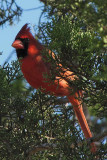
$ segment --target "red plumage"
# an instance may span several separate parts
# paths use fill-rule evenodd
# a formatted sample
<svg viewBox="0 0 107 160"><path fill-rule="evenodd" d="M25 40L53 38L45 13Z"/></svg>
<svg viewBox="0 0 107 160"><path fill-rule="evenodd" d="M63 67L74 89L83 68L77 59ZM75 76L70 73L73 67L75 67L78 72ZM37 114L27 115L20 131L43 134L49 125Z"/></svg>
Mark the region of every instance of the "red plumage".
<svg viewBox="0 0 107 160"><path fill-rule="evenodd" d="M92 137L92 135L87 122L85 116L83 112L81 101L79 101L79 97L78 93L80 92L82 94L80 90L79 92L72 95L71 94L71 89L68 83L65 79L74 80L78 77L77 76L73 74L74 73L63 68L62 69L64 73L63 72L63 77L65 77L66 78L62 78L58 76L55 76L54 82L53 80L52 82L50 78L48 82L48 79L44 76L46 75L50 75L50 70L51 68L49 63L45 61L44 60L42 53L45 48L34 38L30 31L30 29L26 23L22 28L17 35L15 40L12 45L15 49L16 48L17 55L21 57L21 54L23 54L23 58L19 61L21 61L21 69L22 71L24 76L30 85L36 89L41 88L42 92L43 90L47 93L53 94L56 96L67 96L69 100L72 104L76 115L86 138L88 138ZM91 145L91 151L94 152L96 151L96 148L93 142ZM53 55L53 59L54 57L54 53L52 53ZM19 49L18 47L19 45Z"/></svg>

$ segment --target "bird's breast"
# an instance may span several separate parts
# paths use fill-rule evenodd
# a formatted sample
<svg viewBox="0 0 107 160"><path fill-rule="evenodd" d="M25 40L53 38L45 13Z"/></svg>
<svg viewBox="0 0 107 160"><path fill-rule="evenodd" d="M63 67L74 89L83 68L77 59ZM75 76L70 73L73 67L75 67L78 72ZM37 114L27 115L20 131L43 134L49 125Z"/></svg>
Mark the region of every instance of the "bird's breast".
<svg viewBox="0 0 107 160"><path fill-rule="evenodd" d="M40 60L40 57L38 57L38 60L40 61L36 61L33 57L28 57L24 58L21 62L21 69L25 78L31 86L37 89L38 88L40 88L44 80L43 79L43 73L47 72L46 71L46 68L42 63Z"/></svg>
<svg viewBox="0 0 107 160"><path fill-rule="evenodd" d="M57 96L62 96L69 95L70 92L68 84L65 80L60 78L56 77L54 81L50 81L52 80L45 77L49 77L49 74L50 70L49 70L48 66L46 66L44 62L40 60L40 57L38 57L39 61L36 61L38 60L28 56L22 60L21 65L21 69L25 78L32 87L38 89L38 88L42 88L45 92L53 94ZM47 75L48 73L48 76L45 75Z"/></svg>

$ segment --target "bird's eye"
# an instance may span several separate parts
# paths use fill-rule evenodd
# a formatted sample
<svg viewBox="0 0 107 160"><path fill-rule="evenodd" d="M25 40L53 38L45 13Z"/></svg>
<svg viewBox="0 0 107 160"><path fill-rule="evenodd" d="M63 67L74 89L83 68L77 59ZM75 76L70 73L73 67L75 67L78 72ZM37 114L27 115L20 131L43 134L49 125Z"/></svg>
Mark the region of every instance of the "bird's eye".
<svg viewBox="0 0 107 160"><path fill-rule="evenodd" d="M23 44L28 44L29 40L29 38L23 38L22 40Z"/></svg>
<svg viewBox="0 0 107 160"><path fill-rule="evenodd" d="M29 42L29 38L24 38L25 43L26 42Z"/></svg>

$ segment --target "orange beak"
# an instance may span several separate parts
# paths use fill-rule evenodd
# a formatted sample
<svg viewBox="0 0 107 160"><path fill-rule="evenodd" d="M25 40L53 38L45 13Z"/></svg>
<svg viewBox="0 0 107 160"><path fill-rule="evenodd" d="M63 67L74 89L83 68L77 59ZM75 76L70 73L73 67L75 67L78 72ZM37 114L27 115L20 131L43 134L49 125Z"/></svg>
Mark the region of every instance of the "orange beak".
<svg viewBox="0 0 107 160"><path fill-rule="evenodd" d="M23 43L19 40L18 39L16 40L12 43L12 47L14 47L16 49L24 49L24 47Z"/></svg>

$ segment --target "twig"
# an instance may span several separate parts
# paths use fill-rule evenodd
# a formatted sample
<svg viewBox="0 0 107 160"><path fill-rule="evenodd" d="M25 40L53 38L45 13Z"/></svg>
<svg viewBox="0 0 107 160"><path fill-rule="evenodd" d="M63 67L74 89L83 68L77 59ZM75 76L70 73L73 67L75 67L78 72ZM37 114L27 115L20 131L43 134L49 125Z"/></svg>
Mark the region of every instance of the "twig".
<svg viewBox="0 0 107 160"><path fill-rule="evenodd" d="M15 51L16 50L12 50L12 51L6 59L3 65L3 68L8 61L9 63L9 61L12 57Z"/></svg>
<svg viewBox="0 0 107 160"><path fill-rule="evenodd" d="M65 104L69 102L68 98L64 97L63 97L56 99L54 103L56 105Z"/></svg>
<svg viewBox="0 0 107 160"><path fill-rule="evenodd" d="M49 150L51 150L56 147L56 144L50 144L47 143L43 144L33 147L33 149L29 149L26 153L28 156L29 157L34 154L35 154L40 151Z"/></svg>
<svg viewBox="0 0 107 160"><path fill-rule="evenodd" d="M88 140L91 142L95 142L100 141L106 137L107 135L107 128L106 130L96 136L93 137Z"/></svg>
<svg viewBox="0 0 107 160"><path fill-rule="evenodd" d="M50 144L47 143L39 145L33 147L26 151L28 152L26 152L28 160L30 156L37 153L37 152L47 150L53 150L54 147L55 149L57 145L55 144ZM99 134L98 135L87 140L88 143L96 142L95 143L97 147L100 146L100 140L107 136L107 131L106 129L103 133ZM56 139L52 137L45 136L45 138L50 139L51 140L52 139ZM73 144L71 144L70 148L74 148L76 146ZM81 146L83 144L80 142L78 142L78 146Z"/></svg>
<svg viewBox="0 0 107 160"><path fill-rule="evenodd" d="M43 137L47 139L48 140L55 140L57 139L52 137L46 136L41 135L41 137Z"/></svg>
<svg viewBox="0 0 107 160"><path fill-rule="evenodd" d="M30 11L42 8L43 7L45 6L39 6L39 7L27 9L23 9L23 11Z"/></svg>

